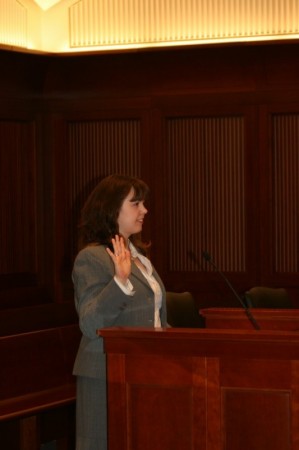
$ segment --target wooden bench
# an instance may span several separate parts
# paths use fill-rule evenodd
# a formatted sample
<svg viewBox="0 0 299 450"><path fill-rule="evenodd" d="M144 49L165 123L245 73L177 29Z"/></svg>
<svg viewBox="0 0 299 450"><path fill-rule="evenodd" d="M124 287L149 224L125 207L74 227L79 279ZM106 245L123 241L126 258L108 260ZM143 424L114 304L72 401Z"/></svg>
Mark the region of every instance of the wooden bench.
<svg viewBox="0 0 299 450"><path fill-rule="evenodd" d="M78 322L78 318L73 301L67 301L69 302L50 303L14 308L6 308L0 310L0 336L5 336L41 330L49 328L54 328L73 324Z"/></svg>
<svg viewBox="0 0 299 450"><path fill-rule="evenodd" d="M20 334L0 337L0 424L1 448L8 450L40 450L42 444L51 441L56 441L56 449L74 450L74 410L76 394L75 378L72 374L72 369L76 353L79 345L81 334L77 324L58 327Z"/></svg>

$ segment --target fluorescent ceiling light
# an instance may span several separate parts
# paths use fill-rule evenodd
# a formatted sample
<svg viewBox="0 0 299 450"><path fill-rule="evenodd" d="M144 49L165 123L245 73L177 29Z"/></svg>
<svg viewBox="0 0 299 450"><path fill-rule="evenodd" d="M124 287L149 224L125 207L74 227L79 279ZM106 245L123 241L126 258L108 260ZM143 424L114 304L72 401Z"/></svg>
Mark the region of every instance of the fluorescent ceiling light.
<svg viewBox="0 0 299 450"><path fill-rule="evenodd" d="M56 4L60 2L60 0L34 0L35 2L41 9L46 10L50 8Z"/></svg>

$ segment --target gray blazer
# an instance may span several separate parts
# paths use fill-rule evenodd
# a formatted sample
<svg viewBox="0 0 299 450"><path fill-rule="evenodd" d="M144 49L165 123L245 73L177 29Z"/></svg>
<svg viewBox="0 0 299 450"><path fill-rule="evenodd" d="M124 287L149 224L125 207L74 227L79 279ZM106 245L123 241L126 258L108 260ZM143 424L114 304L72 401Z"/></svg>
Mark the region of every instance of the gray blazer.
<svg viewBox="0 0 299 450"><path fill-rule="evenodd" d="M75 304L79 317L79 324L83 335L81 340L74 367L73 375L78 375L106 379L106 359L103 349L103 340L96 335L96 330L106 327L121 326L154 327L154 294L148 283L135 264L133 262L130 280L136 293L132 296L126 295L120 288L114 280L114 265L104 245L86 247L78 253L75 261L72 275L75 293ZM166 311L165 288L155 269L153 273L162 290L162 306L160 314L162 327L166 326Z"/></svg>

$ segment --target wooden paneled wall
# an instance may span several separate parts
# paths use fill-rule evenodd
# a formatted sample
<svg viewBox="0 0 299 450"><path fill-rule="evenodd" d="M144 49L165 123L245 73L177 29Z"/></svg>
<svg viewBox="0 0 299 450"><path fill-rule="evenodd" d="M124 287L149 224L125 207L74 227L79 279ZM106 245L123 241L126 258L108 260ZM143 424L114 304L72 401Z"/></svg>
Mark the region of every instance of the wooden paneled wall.
<svg viewBox="0 0 299 450"><path fill-rule="evenodd" d="M144 178L151 187L150 210L145 226L145 237L152 240L152 258L169 290L191 290L201 306L235 305L234 297L217 272L203 260L201 253L206 250L240 293L254 285L282 286L288 288L296 303L299 290L298 275L299 66L297 43L177 49L118 54L55 56L0 52L1 67L6 66L0 76L0 134L1 212L0 307L17 306L48 301L60 302L72 299L71 267L76 251L76 228L80 209L90 190L101 177L113 172L129 173Z"/></svg>
<svg viewBox="0 0 299 450"><path fill-rule="evenodd" d="M167 118L166 126L167 140L165 160L165 181L167 198L173 200L169 203L167 220L168 238L166 242L169 256L168 267L171 272L185 272L198 270L196 263L190 257L188 251L200 256L203 249L208 249L217 261L222 270L232 272L243 272L246 268L245 257L246 253L245 238L245 178L244 153L245 147L244 124L244 117L227 115L223 116Z"/></svg>

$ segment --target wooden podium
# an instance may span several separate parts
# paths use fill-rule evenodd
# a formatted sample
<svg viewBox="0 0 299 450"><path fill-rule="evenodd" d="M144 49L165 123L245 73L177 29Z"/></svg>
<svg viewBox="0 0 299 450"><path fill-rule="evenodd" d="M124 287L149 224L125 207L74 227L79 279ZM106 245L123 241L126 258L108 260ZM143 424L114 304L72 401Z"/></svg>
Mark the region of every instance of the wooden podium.
<svg viewBox="0 0 299 450"><path fill-rule="evenodd" d="M98 332L104 339L108 362L109 450L299 450L299 332L270 330L266 331L209 329L177 329L107 328Z"/></svg>

